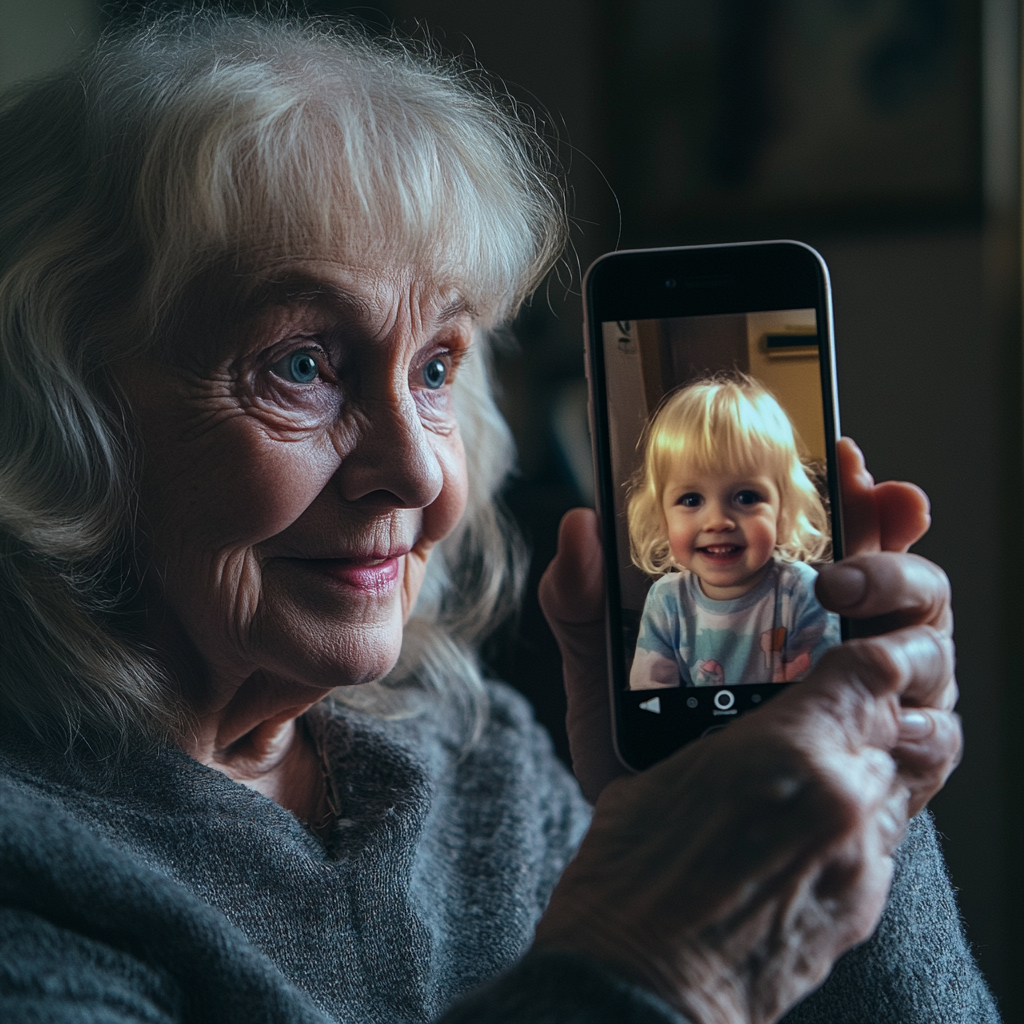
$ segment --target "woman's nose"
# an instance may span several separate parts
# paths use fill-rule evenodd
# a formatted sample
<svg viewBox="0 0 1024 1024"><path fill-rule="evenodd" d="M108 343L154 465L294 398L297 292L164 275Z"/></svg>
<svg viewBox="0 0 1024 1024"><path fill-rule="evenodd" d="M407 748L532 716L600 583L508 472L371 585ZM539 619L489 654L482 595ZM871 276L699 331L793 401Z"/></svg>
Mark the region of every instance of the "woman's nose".
<svg viewBox="0 0 1024 1024"><path fill-rule="evenodd" d="M440 493L444 484L442 468L431 443L431 435L422 423L414 399L407 393L366 400L360 403L358 437L355 444L344 456L335 478L346 501L354 502L373 497L388 505L404 508L423 508L433 503Z"/></svg>

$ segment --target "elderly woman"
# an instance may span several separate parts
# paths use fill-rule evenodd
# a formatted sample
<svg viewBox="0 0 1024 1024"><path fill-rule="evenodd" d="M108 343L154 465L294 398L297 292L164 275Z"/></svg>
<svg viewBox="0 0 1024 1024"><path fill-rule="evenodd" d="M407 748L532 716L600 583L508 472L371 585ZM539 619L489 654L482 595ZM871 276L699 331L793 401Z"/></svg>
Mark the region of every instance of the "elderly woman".
<svg viewBox="0 0 1024 1024"><path fill-rule="evenodd" d="M774 703L638 777L621 778L610 751L601 634L600 552L592 514L569 516L542 594L564 653L575 764L595 817L517 695L483 678L474 648L508 603L517 575L507 530L491 502L511 462L510 441L488 390L487 331L507 321L556 258L565 237L561 198L542 143L496 94L430 56L314 26L215 18L158 24L105 40L83 64L23 91L2 113L0 172L0 633L2 637L0 1003L5 1021L495 1021L772 1022L816 987L844 952L879 928L792 1016L793 1020L947 1021L992 1019L995 1009L967 951L924 807L959 756L947 589L941 572L902 551L928 524L920 493L905 485L873 486L852 446L842 450L853 559L821 576L821 600L884 635L849 643Z"/></svg>

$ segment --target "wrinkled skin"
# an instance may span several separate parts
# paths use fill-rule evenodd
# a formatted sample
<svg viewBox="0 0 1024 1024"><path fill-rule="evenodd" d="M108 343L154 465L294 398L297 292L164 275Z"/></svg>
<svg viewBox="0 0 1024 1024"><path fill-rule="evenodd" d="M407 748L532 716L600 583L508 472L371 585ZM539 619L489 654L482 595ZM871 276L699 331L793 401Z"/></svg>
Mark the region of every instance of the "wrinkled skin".
<svg viewBox="0 0 1024 1024"><path fill-rule="evenodd" d="M594 514L578 509L563 520L558 554L541 583L542 604L561 645L569 704L568 721L575 770L589 798L596 801L594 823L537 929L537 944L588 954L653 989L699 1024L773 1021L823 980L838 956L871 934L882 911L892 877L892 854L911 818L941 786L959 758L962 733L952 709L956 699L948 582L936 566L904 552L929 526L927 501L918 489L906 484L873 484L854 445L844 439L840 451L849 559L822 572L816 592L825 606L857 620L863 637L827 653L807 679L722 732L695 743L641 775L627 776L611 749L605 667L601 553Z"/></svg>
<svg viewBox="0 0 1024 1024"><path fill-rule="evenodd" d="M472 345L474 319L454 289L430 282L418 267L354 268L325 259L278 263L253 310L223 326L203 308L168 360L154 354L126 359L115 371L142 440L144 472L140 507L141 563L149 568L143 585L148 637L194 714L194 729L179 742L192 756L271 797L306 821L322 817L324 795L319 760L295 719L333 687L374 680L391 671L400 649L404 622L418 595L432 548L456 526L466 506L466 461L450 388Z"/></svg>

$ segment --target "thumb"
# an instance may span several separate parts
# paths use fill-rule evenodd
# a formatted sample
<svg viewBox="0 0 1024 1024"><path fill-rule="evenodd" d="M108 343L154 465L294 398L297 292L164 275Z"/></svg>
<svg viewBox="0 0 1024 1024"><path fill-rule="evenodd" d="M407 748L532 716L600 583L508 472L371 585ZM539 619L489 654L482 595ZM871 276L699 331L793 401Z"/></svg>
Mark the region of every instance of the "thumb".
<svg viewBox="0 0 1024 1024"><path fill-rule="evenodd" d="M603 559L598 521L594 510L579 508L568 511L560 523L557 553L540 580L539 597L541 606L564 653L563 639L571 643L572 626L601 622L603 629L604 608Z"/></svg>
<svg viewBox="0 0 1024 1024"><path fill-rule="evenodd" d="M540 603L561 650L567 702L567 729L575 774L587 799L594 802L607 783L625 772L614 753L607 669L604 607L603 560L597 517L591 509L575 509L566 514L560 526L557 555L542 577L539 592Z"/></svg>

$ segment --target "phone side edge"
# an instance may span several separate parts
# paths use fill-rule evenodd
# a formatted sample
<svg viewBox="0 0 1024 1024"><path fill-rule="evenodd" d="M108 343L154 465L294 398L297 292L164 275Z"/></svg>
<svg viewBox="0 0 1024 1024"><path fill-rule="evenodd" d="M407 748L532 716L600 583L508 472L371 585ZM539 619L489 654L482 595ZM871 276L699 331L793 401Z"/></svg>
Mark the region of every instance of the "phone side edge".
<svg viewBox="0 0 1024 1024"><path fill-rule="evenodd" d="M838 458L838 443L842 436L840 418L838 388L838 378L832 293L830 272L827 263L818 251L806 243L795 240L787 240L809 252L816 261L822 281L822 303L825 313L827 330L824 335L826 343L821 360L821 370L828 378L831 411L830 420L833 433L833 457L836 463L834 474L830 474L830 515L833 535L832 542L834 562L841 560L846 554L845 519L843 512L841 477ZM840 630L842 641L850 638L849 620L840 616Z"/></svg>
<svg viewBox="0 0 1024 1024"><path fill-rule="evenodd" d="M603 575L605 586L604 615L605 623L605 655L613 751L620 764L633 774L640 770L625 758L620 742L621 724L621 710L617 697L615 673L613 669L615 654L612 636L613 632L612 591L605 538L608 527L604 506L601 451L596 424L595 379L604 370L599 371L594 367L595 349L599 340L595 333L597 327L594 315L591 286L595 270L619 254L613 252L602 255L591 263L585 274L582 287L583 305L584 364L588 398L588 424L590 431L594 481L595 511L597 515L602 547Z"/></svg>

